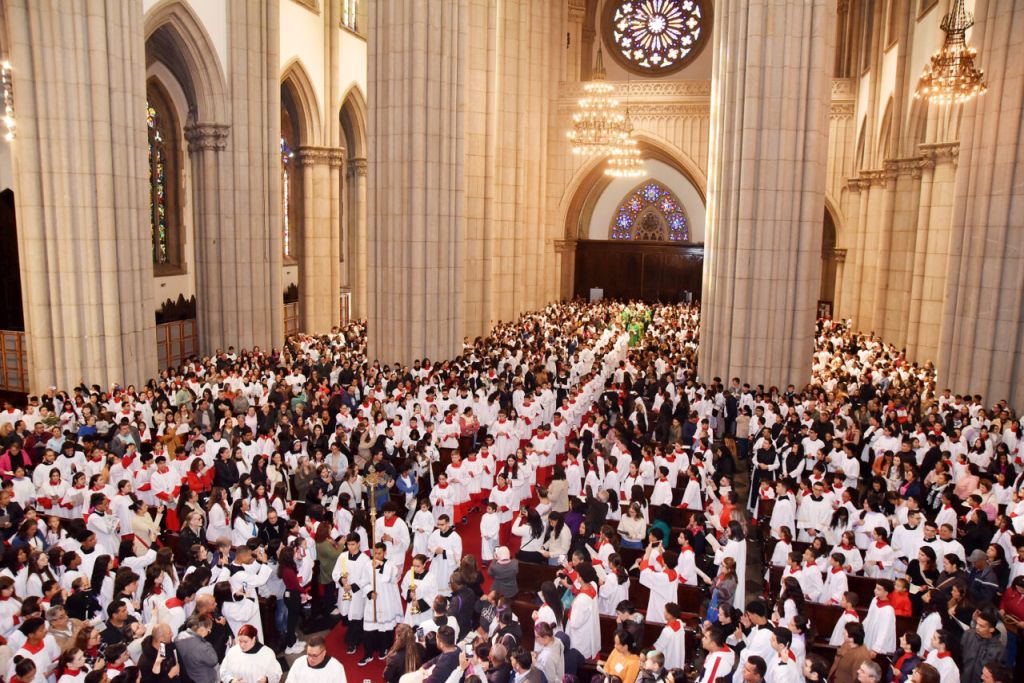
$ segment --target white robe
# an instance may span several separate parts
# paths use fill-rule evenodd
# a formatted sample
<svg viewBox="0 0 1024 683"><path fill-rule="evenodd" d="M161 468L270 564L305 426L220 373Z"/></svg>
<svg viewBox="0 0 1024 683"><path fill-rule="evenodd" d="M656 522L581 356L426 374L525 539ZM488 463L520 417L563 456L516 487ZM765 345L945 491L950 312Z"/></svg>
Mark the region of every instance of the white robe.
<svg viewBox="0 0 1024 683"><path fill-rule="evenodd" d="M656 563L652 566L642 561L639 580L641 584L650 588L650 593L646 613L646 620L651 623L665 623L664 616L664 608L667 603L678 602L678 574L673 570L658 571L655 567L660 566Z"/></svg>
<svg viewBox="0 0 1024 683"><path fill-rule="evenodd" d="M364 629L368 631L392 631L403 618L403 609L399 590L396 566L391 561L386 561L376 569L376 580L374 585L372 572L368 591L376 591L376 599L368 598L364 608Z"/></svg>
<svg viewBox="0 0 1024 683"><path fill-rule="evenodd" d="M940 683L960 683L960 672L953 658L946 653L947 656L939 657L939 653L933 650L929 652L925 660L926 663L934 667L939 672L940 678Z"/></svg>
<svg viewBox="0 0 1024 683"><path fill-rule="evenodd" d="M895 627L896 623L895 613L891 605L879 606L876 597L872 602L864 621L865 637L864 645L872 651L888 655L895 652L897 644L896 631Z"/></svg>
<svg viewBox="0 0 1024 683"><path fill-rule="evenodd" d="M255 683L265 678L267 683L278 683L282 676L282 671L273 650L265 645L254 653L245 653L238 644L228 650L220 667L221 679L224 683L235 681L242 683Z"/></svg>
<svg viewBox="0 0 1024 683"><path fill-rule="evenodd" d="M430 495L430 500L433 507L433 512L435 521L439 519L441 515L447 515L450 521L454 523L458 521L454 519L454 507L457 502L456 494L452 485L446 483L445 485L438 485L433 488Z"/></svg>
<svg viewBox="0 0 1024 683"><path fill-rule="evenodd" d="M566 623L565 633L569 636L571 646L578 651L586 659L592 659L599 653L601 646L600 623L597 598L582 591L574 597Z"/></svg>
<svg viewBox="0 0 1024 683"><path fill-rule="evenodd" d="M371 578L371 562L368 556L360 552L356 558L351 558L346 550L337 559L332 575L332 580L339 584L338 597L338 609L342 616L358 620L362 618L367 596L370 590ZM341 579L346 573L351 587L352 600L344 600L344 590Z"/></svg>
<svg viewBox="0 0 1024 683"><path fill-rule="evenodd" d="M436 581L429 571L424 573L423 577L415 580L415 592L416 600L425 603L419 605L421 611L417 614L412 614L411 609L413 602L409 597L410 589L413 579L413 572L411 568L402 579L401 588L401 595L406 604L404 623L415 627L431 618L434 599L438 593Z"/></svg>
<svg viewBox="0 0 1024 683"><path fill-rule="evenodd" d="M418 510L412 520L413 544L413 555L422 554L427 554L427 545L430 534L435 530L435 521L433 513L429 510Z"/></svg>
<svg viewBox="0 0 1024 683"><path fill-rule="evenodd" d="M327 655L323 668L310 668L306 656L300 656L292 665L288 672L288 683L348 683L344 667L339 661Z"/></svg>
<svg viewBox="0 0 1024 683"><path fill-rule="evenodd" d="M746 541L729 540L720 550L716 552L714 561L717 566L721 566L723 560L727 557L732 557L736 563L737 585L732 604L741 610L746 606L745 591L747 565L746 558Z"/></svg>
<svg viewBox="0 0 1024 683"><path fill-rule="evenodd" d="M685 641L686 631L681 621L676 621L665 626L654 644L654 648L664 655L666 669L683 668L685 664Z"/></svg>
<svg viewBox="0 0 1024 683"><path fill-rule="evenodd" d="M375 527L376 540L380 541L386 533L392 540L384 541L387 560L395 565L397 574L403 572L406 554L410 544L410 535L409 528L403 519L395 515L390 526L384 516L377 519Z"/></svg>
<svg viewBox="0 0 1024 683"><path fill-rule="evenodd" d="M494 559L494 553L499 543L500 519L499 513L484 513L481 518L479 528L481 539L481 561L490 561Z"/></svg>
<svg viewBox="0 0 1024 683"><path fill-rule="evenodd" d="M444 595L451 595L450 582L451 575L460 565L462 554L462 540L460 535L454 531L454 527L449 527L448 535L444 535L440 530L435 530L431 533L427 545L427 555L430 560L430 573L434 578L439 594Z"/></svg>
<svg viewBox="0 0 1024 683"><path fill-rule="evenodd" d="M845 625L851 622L860 622L859 615L854 611L845 611L837 621L829 641L829 645L835 647L839 647L845 642L846 636L846 632Z"/></svg>

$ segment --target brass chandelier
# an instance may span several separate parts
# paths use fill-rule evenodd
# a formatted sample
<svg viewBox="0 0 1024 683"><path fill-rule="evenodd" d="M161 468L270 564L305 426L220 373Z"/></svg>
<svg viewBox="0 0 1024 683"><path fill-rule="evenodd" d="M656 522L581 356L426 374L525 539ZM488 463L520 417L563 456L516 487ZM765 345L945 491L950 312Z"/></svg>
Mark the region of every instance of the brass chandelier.
<svg viewBox="0 0 1024 683"><path fill-rule="evenodd" d="M609 176L619 178L633 178L645 176L646 172L642 164L641 154L636 140L633 136L633 127L627 110L625 116L616 136L604 173Z"/></svg>
<svg viewBox="0 0 1024 683"><path fill-rule="evenodd" d="M578 111L573 114L573 129L568 132L568 138L572 144L572 152L577 155L600 155L612 153L618 139L618 135L624 120L619 103L615 96L615 88L605 80L605 74L601 50L599 46L592 79L583 85L584 95L578 102Z"/></svg>
<svg viewBox="0 0 1024 683"><path fill-rule="evenodd" d="M987 88L983 76L983 71L975 67L976 50L966 44L966 30L974 24L973 14L967 11L963 0L954 0L950 10L944 17L940 25L946 36L942 48L933 54L921 77L915 92L915 97L941 104L963 103L985 92Z"/></svg>

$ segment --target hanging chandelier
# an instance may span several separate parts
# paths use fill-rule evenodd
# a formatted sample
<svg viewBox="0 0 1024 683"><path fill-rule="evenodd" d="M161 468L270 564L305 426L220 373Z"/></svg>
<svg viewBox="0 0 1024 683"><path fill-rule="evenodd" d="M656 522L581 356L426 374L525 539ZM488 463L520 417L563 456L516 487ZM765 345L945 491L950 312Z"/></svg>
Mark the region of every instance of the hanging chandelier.
<svg viewBox="0 0 1024 683"><path fill-rule="evenodd" d="M609 176L619 178L635 178L645 176L647 172L642 163L641 154L633 134L633 127L627 110L610 153L604 173Z"/></svg>
<svg viewBox="0 0 1024 683"><path fill-rule="evenodd" d="M599 45L592 80L583 85L584 95L578 102L578 111L573 114L573 129L568 132L568 138L572 144L573 155L600 155L610 153L617 142L617 137L624 120L618 101L614 95L615 88L606 81L601 49Z"/></svg>
<svg viewBox="0 0 1024 683"><path fill-rule="evenodd" d="M985 92L987 88L983 76L983 71L975 67L976 50L967 46L965 33L974 23L973 14L967 11L963 0L954 0L951 9L944 17L940 25L946 35L942 48L933 54L921 77L915 92L915 97L941 104L965 102Z"/></svg>

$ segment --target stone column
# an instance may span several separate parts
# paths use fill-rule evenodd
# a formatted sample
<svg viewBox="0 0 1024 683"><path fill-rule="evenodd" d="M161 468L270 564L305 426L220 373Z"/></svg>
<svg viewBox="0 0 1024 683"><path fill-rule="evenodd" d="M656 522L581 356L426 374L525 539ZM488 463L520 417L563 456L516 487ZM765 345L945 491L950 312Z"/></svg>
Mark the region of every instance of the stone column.
<svg viewBox="0 0 1024 683"><path fill-rule="evenodd" d="M368 6L369 161L369 251L367 265L372 280L368 304L368 357L409 363L416 357L445 358L455 355L461 347L463 323L462 244L464 233L463 170L465 115L463 93L466 76L466 16L468 0L377 0Z"/></svg>
<svg viewBox="0 0 1024 683"><path fill-rule="evenodd" d="M939 332L945 296L946 268L950 253L951 217L959 143L955 142L920 144L922 174L919 204L917 208L917 234L910 297L910 310L907 343L908 356L920 362L935 361L938 356Z"/></svg>
<svg viewBox="0 0 1024 683"><path fill-rule="evenodd" d="M782 386L791 383L801 386L809 380L817 294L820 284L822 230L834 33L835 3L827 0L724 0L716 3L708 209L699 374L704 378L737 376L751 382Z"/></svg>
<svg viewBox="0 0 1024 683"><path fill-rule="evenodd" d="M368 281L366 264L368 255L367 216L367 160L363 158L355 158L348 161L346 186L348 198L346 210L348 230L345 239L347 244L349 285L352 291L352 317L357 318L367 318Z"/></svg>
<svg viewBox="0 0 1024 683"><path fill-rule="evenodd" d="M223 313L226 305L223 278L231 277L224 272L224 262L221 251L224 240L222 233L224 206L223 188L230 188L231 176L226 169L228 162L224 161L231 126L224 124L188 122L184 130L191 162L195 229L195 260L197 291L197 332L201 351L207 353L234 343L219 336L214 340L212 331L223 329Z"/></svg>
<svg viewBox="0 0 1024 683"><path fill-rule="evenodd" d="M302 175L303 194L299 262L300 329L311 334L325 334L340 323L339 297L341 282L341 265L337 248L338 236L337 223L340 188L336 177L332 180L332 170L337 168L344 158L344 149L305 146L298 149L297 159Z"/></svg>
<svg viewBox="0 0 1024 683"><path fill-rule="evenodd" d="M282 206L280 161L279 0L228 0L229 90L231 101L231 140L224 158L233 182L221 189L224 206L221 244L224 298L220 327L199 332L205 349L232 344L241 347L280 347L284 339L282 263ZM206 294L197 276L197 305L202 308L201 297Z"/></svg>
<svg viewBox="0 0 1024 683"><path fill-rule="evenodd" d="M978 63L988 78L988 92L965 105L961 124L959 163L953 208L952 236L938 358L939 386L982 394L987 405L1006 398L1018 410L1024 407L1024 336L1024 230L1020 217L1024 215L1024 146L1020 145L1024 99L1024 4L999 0L978 0L970 44L978 50Z"/></svg>
<svg viewBox="0 0 1024 683"><path fill-rule="evenodd" d="M30 390L37 392L52 384L67 389L81 382L108 385L143 382L157 371L148 180L148 144L145 123L145 61L141 4L116 0L66 3L55 0L8 0L6 18L16 100L17 137L12 145Z"/></svg>

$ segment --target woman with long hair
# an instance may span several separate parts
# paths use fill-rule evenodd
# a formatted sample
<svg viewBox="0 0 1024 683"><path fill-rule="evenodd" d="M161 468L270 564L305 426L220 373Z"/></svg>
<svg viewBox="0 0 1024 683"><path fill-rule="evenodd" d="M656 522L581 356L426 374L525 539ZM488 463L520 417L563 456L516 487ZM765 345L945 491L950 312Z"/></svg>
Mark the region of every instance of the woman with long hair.
<svg viewBox="0 0 1024 683"><path fill-rule="evenodd" d="M571 540L571 532L565 524L561 513L551 512L545 530L544 538L540 552L549 565L559 565L569 551Z"/></svg>
<svg viewBox="0 0 1024 683"><path fill-rule="evenodd" d="M520 549L516 556L519 561L537 564L546 564L547 560L541 551L543 546L545 530L543 523L537 511L524 506L519 512L512 527L513 535L520 537Z"/></svg>
<svg viewBox="0 0 1024 683"><path fill-rule="evenodd" d="M788 576L783 579L783 590L776 607L776 613L779 625L788 628L792 625L795 617L806 610L806 601L800 583L795 577Z"/></svg>
<svg viewBox="0 0 1024 683"><path fill-rule="evenodd" d="M258 529L254 519L249 515L249 502L246 497L235 500L232 507L231 516L231 542L235 547L245 545L247 541L256 536Z"/></svg>
<svg viewBox="0 0 1024 683"><path fill-rule="evenodd" d="M207 513L208 523L206 535L206 540L211 543L215 543L222 538L230 539L232 532L230 519L231 511L228 506L227 497L225 489L215 486L211 491L207 507Z"/></svg>
<svg viewBox="0 0 1024 683"><path fill-rule="evenodd" d="M296 654L304 649L304 645L297 642L297 630L303 599L307 592L300 580L293 549L287 546L281 548L278 558L278 576L284 584L284 603L287 614L287 626L284 636L284 643L286 647L285 654Z"/></svg>
<svg viewBox="0 0 1024 683"><path fill-rule="evenodd" d="M386 656L386 664L383 676L386 683L398 683L399 679L404 675L418 670L421 664L424 653L423 647L416 641L414 629L410 625L402 623L395 628L394 641Z"/></svg>
<svg viewBox="0 0 1024 683"><path fill-rule="evenodd" d="M737 577L737 585L733 605L745 605L746 557L746 534L741 522L734 520L728 524L726 542L716 551L714 561L716 565L720 566L726 557L731 557L735 562Z"/></svg>
<svg viewBox="0 0 1024 683"><path fill-rule="evenodd" d="M603 565L606 569L604 582L600 586L598 596L598 606L600 615L615 616L617 605L628 598L630 583L628 574L621 557L616 553L611 553Z"/></svg>
<svg viewBox="0 0 1024 683"><path fill-rule="evenodd" d="M718 616L718 608L724 604L732 607L738 581L735 560L730 557L725 557L712 586L712 591L706 618L712 622L716 621Z"/></svg>

